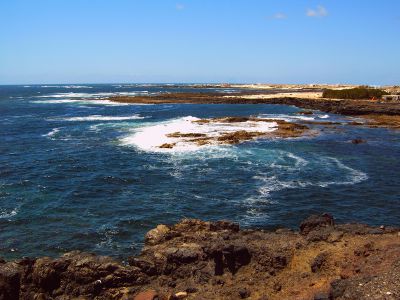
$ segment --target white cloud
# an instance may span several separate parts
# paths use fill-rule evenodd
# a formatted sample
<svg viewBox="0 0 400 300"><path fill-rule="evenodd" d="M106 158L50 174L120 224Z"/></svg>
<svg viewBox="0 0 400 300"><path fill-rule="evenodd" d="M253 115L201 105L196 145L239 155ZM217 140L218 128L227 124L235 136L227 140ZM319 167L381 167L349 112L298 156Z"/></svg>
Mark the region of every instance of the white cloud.
<svg viewBox="0 0 400 300"><path fill-rule="evenodd" d="M328 15L328 13L327 9L323 6L319 5L316 9L308 9L306 13L307 16L310 17L324 17Z"/></svg>
<svg viewBox="0 0 400 300"><path fill-rule="evenodd" d="M286 19L287 17L287 15L283 13L277 13L271 17L274 19Z"/></svg>
<svg viewBox="0 0 400 300"><path fill-rule="evenodd" d="M183 4L178 3L177 5L176 3L176 9L179 10L183 10L185 8Z"/></svg>

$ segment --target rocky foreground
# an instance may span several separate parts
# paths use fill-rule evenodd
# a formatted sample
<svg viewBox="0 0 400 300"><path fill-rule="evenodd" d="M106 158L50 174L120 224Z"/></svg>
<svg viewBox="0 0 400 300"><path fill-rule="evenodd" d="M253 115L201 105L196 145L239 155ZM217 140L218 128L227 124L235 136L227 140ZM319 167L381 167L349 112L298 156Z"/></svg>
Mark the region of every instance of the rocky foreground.
<svg viewBox="0 0 400 300"><path fill-rule="evenodd" d="M129 265L109 258L81 252L70 252L58 258L23 259L9 262L0 260L0 299L133 299L137 300L160 299L310 299L400 299L400 234L398 228L373 227L357 224L335 225L332 217L327 214L312 216L301 223L299 232L283 228L269 233L261 230L243 230L236 224L224 221L208 222L197 220L184 220L173 226L161 225L147 233L143 252L138 256L128 258Z"/></svg>

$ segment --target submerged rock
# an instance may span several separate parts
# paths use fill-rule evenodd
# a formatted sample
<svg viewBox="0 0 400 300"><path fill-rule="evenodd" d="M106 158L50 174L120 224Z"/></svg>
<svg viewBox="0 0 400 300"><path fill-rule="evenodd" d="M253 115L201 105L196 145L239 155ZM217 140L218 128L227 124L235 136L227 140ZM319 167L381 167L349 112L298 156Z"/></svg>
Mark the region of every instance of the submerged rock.
<svg viewBox="0 0 400 300"><path fill-rule="evenodd" d="M366 143L366 141L362 139L358 138L357 139L353 139L351 142L354 144L359 144Z"/></svg>

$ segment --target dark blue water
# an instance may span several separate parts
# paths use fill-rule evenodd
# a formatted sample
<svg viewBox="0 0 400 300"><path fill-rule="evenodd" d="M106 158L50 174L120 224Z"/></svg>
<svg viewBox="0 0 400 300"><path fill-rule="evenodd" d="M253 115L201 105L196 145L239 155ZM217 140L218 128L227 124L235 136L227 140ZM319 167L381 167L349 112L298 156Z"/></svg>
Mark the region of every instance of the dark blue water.
<svg viewBox="0 0 400 300"><path fill-rule="evenodd" d="M318 136L294 139L258 140L235 146L220 146L201 148L196 151L164 152L146 151L132 144L124 142L145 128L187 117L209 117L243 115L265 115L296 119L298 108L275 105L117 105L95 99L118 93L149 93L191 91L189 87L170 87L133 85L87 85L78 86L0 86L0 256L11 258L23 256L52 255L75 249L120 257L125 257L140 250L145 232L161 223L173 223L183 218L199 218L208 220L227 219L239 222L242 226L270 228L281 226L295 227L303 218L312 213L324 211L332 213L340 221L357 221L378 225L383 224L400 225L400 132L391 130L344 126L323 129ZM348 120L343 117L318 113L312 118L324 120ZM368 140L365 144L355 145L348 141L355 138Z"/></svg>

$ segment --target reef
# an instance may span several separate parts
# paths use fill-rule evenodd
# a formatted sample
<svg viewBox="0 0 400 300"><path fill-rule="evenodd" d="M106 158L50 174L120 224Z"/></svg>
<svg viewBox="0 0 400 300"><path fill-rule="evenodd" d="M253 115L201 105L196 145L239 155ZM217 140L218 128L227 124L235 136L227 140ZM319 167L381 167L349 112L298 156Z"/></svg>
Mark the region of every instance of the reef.
<svg viewBox="0 0 400 300"><path fill-rule="evenodd" d="M174 93L144 96L124 96L112 97L107 100L124 103L169 104L176 103L199 104L278 104L295 106L304 109L303 114L310 114L314 110L343 115L362 118L367 120L367 126L374 127L387 127L396 129L400 128L400 102L383 102L375 100L344 100L320 98L301 98L301 93L296 93L297 97L283 97L281 93L275 97L273 94L264 95L259 91L254 91L248 90L240 93Z"/></svg>
<svg viewBox="0 0 400 300"><path fill-rule="evenodd" d="M194 132L183 133L181 132L175 132L165 135L169 138L173 138L175 142L165 143L158 147L162 149L172 149L179 143L195 144L198 146L209 145L238 144L243 142L260 138L274 138L278 137L283 138L292 138L302 136L311 132L306 125L302 124L288 122L284 120L250 117L225 117L195 120L191 122L201 125L218 124L220 125L227 124L239 125L237 124L248 122L248 130L226 131L226 128L218 131L216 127L214 131L207 133L209 134ZM275 124L272 132L269 127L268 130L255 126L259 123Z"/></svg>
<svg viewBox="0 0 400 300"><path fill-rule="evenodd" d="M186 219L175 225L160 225L147 233L143 250L139 255L130 257L123 263L110 258L82 252L69 252L58 258L24 258L13 261L0 260L0 299L133 299L137 300L160 299L280 299L312 300L335 299L400 299L400 237L399 228L389 227L372 227L360 224L336 224L330 214L312 215L301 223L298 231L283 228L272 231L241 229L238 224L225 221L210 222Z"/></svg>

